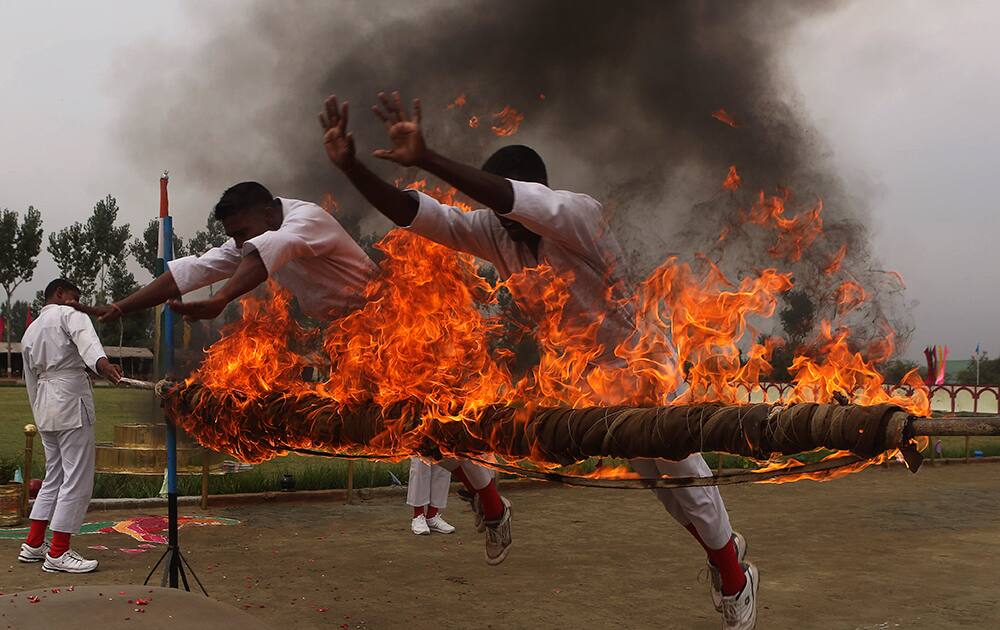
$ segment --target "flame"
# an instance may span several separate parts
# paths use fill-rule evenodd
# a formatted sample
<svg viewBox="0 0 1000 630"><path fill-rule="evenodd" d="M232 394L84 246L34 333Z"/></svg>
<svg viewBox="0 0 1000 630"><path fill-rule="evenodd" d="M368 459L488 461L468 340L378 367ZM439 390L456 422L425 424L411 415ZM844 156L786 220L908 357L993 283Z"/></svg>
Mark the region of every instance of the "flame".
<svg viewBox="0 0 1000 630"><path fill-rule="evenodd" d="M479 118L474 115L469 118L468 122L468 126L473 129L478 128L479 124Z"/></svg>
<svg viewBox="0 0 1000 630"><path fill-rule="evenodd" d="M837 307L837 315L843 315L855 309L866 300L866 293L864 289L860 284L853 280L846 280L839 285L835 291L835 300Z"/></svg>
<svg viewBox="0 0 1000 630"><path fill-rule="evenodd" d="M780 195L767 195L761 190L749 211L743 216L746 221L772 229L778 234L774 244L768 251L771 256L792 263L801 259L804 250L810 246L822 232L823 223L821 215L823 206L822 200L817 200L813 207L790 218L785 215L786 206L791 194L786 190L779 191Z"/></svg>
<svg viewBox="0 0 1000 630"><path fill-rule="evenodd" d="M506 105L501 111L494 113L492 117L495 122L491 127L491 131L496 135L502 137L512 136L517 132L520 125L524 119L525 116L509 105Z"/></svg>
<svg viewBox="0 0 1000 630"><path fill-rule="evenodd" d="M847 251L847 245L843 244L837 251L829 264L824 268L823 273L827 275L832 275L839 271Z"/></svg>
<svg viewBox="0 0 1000 630"><path fill-rule="evenodd" d="M466 97L464 93L460 93L447 107L448 110L462 108L466 103Z"/></svg>
<svg viewBox="0 0 1000 630"><path fill-rule="evenodd" d="M739 187L741 182L741 178L737 172L735 165L730 166L726 177L721 187L725 190L736 191Z"/></svg>
<svg viewBox="0 0 1000 630"><path fill-rule="evenodd" d="M732 116L723 108L718 109L710 115L717 120L734 128L738 128L740 126Z"/></svg>
<svg viewBox="0 0 1000 630"><path fill-rule="evenodd" d="M688 263L669 257L632 291L613 281L593 310L601 315L580 320L569 308L575 276L541 264L492 287L473 256L456 252L403 230L393 230L376 245L385 255L381 274L365 288L365 307L331 322L323 334L323 348L329 359L329 379L319 384L303 382L300 374L309 361L296 348L315 348L314 335L290 318L288 294L270 285L267 296L243 298L243 319L210 348L201 369L191 377L225 400L225 411L209 426L184 425L206 446L219 446L248 461L261 461L282 453L282 447L332 448L282 433L282 418L273 418L263 437L242 427L240 410L265 395L277 393L292 400L301 395L320 396L343 407L373 405L382 412L385 429L362 453L385 459L400 459L419 452L422 433L442 422L463 421L473 426L480 411L490 405L538 406L653 405L707 402L738 403L771 372L770 360L779 340L757 336L757 326L775 314L779 296L793 288L793 275L773 267L734 280L704 255ZM852 348L849 329L823 321L818 338L798 349L790 369L794 384L777 403L829 402L846 397L859 404L893 403L919 416L930 413L927 389L913 370L900 385L909 395L888 391L876 367L893 356L895 339L891 330L867 348ZM742 219L776 234L770 253L778 261L795 262L822 232L821 202L791 218L786 213L790 191L769 195L760 192ZM501 336L513 328L537 340L539 360L524 376L515 376L509 367L510 351L498 350ZM834 291L841 316L865 300L863 287L848 279ZM408 186L468 211L452 188L431 187L422 179ZM523 327L505 314L500 301L508 291L531 324ZM630 332L608 344L605 327L624 322ZM871 465L867 462L843 470L810 474L807 478L828 479ZM530 464L547 469L560 466L537 451ZM622 470L603 466L591 476L622 476ZM794 460L767 462L762 471L794 465ZM838 267L845 247L834 256Z"/></svg>

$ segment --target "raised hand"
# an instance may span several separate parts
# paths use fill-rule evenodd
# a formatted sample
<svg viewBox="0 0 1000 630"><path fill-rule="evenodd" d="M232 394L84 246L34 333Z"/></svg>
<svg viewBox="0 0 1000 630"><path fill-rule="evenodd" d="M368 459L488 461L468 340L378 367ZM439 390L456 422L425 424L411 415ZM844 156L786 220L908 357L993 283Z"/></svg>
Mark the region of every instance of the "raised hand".
<svg viewBox="0 0 1000 630"><path fill-rule="evenodd" d="M383 122L387 130L392 147L388 149L379 149L372 152L375 157L389 160L405 166L411 166L420 162L427 152L421 128L421 105L419 99L413 99L413 118L409 116L402 105L400 93L394 90L391 100L383 92L377 93L382 106L373 106L372 110Z"/></svg>
<svg viewBox="0 0 1000 630"><path fill-rule="evenodd" d="M324 132L323 141L326 152L331 161L342 170L350 168L355 162L355 146L352 133L346 131L348 119L348 101L344 102L342 108L338 106L338 101L336 95L331 95L325 100L324 107L325 111L319 114L319 120Z"/></svg>
<svg viewBox="0 0 1000 630"><path fill-rule="evenodd" d="M183 302L179 300L171 300L166 303L173 311L182 315L188 321L199 320L213 319L220 315L228 302L214 298L209 299L201 301Z"/></svg>

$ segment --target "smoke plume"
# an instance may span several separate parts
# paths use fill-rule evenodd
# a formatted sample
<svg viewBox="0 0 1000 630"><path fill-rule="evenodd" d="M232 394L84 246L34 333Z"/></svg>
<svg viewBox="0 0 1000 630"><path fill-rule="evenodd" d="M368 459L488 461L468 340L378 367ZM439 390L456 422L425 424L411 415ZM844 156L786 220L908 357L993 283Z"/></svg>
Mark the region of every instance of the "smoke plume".
<svg viewBox="0 0 1000 630"><path fill-rule="evenodd" d="M868 290L869 303L855 313L856 324L881 334L880 319L906 330L901 291L872 262L866 223L868 208L831 170L824 145L797 104L794 90L782 73L780 52L797 24L838 7L835 2L613 2L556 0L390 2L323 2L237 4L241 13L193 6L203 29L211 35L203 46L130 91L134 116L123 122L123 137L133 162L153 172L165 163L180 164L207 190L220 191L237 180L258 179L279 195L319 201L327 192L339 199L339 219L357 235L387 228L325 160L315 117L326 94L333 92L352 103L351 123L361 156L385 144L384 129L368 111L378 90L400 89L405 99L421 96L429 143L454 158L479 164L497 147L512 142L533 145L547 160L552 186L590 193L604 203L636 274L644 274L670 254L705 252L734 277L772 266L794 271L798 287L809 287L822 302L834 289L823 273L842 246L847 248L838 278L853 278ZM824 232L795 263L777 260L768 251L773 236L739 222L739 210L749 208L758 189L773 195L779 186L791 191L787 214L791 217L822 199ZM489 131L493 114L509 104L525 116L516 135L499 138ZM723 191L720 184L733 164L743 179L738 192ZM374 165L389 178L412 176L386 164ZM736 128L711 116L722 107L735 120ZM731 226L723 249L716 243L725 226ZM474 114L482 123L474 129L467 123ZM465 105L447 108L464 93Z"/></svg>

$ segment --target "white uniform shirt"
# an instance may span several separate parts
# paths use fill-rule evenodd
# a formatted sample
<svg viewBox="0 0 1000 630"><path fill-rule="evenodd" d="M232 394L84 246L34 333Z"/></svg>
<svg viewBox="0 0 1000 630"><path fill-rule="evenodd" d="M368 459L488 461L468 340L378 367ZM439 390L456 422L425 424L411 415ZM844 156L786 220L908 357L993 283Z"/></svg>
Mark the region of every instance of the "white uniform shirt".
<svg viewBox="0 0 1000 630"><path fill-rule="evenodd" d="M282 198L283 224L276 230L268 231L245 242L241 250L233 239L199 256L188 256L169 262L168 266L180 292L184 294L232 276L245 254L257 251L266 267L268 275L295 295L305 314L322 319L343 315L363 305L363 289L377 271L377 267L334 217L313 203Z"/></svg>
<svg viewBox="0 0 1000 630"><path fill-rule="evenodd" d="M60 431L81 427L85 421L91 425L96 420L91 383L84 368L97 372L96 363L106 355L92 323L88 316L68 306L50 304L45 306L27 329L22 339L22 352L25 382L36 425L39 431Z"/></svg>
<svg viewBox="0 0 1000 630"><path fill-rule="evenodd" d="M505 217L518 222L540 236L537 259L528 244L513 241L492 209L481 209L467 212L455 207L443 205L424 193L413 191L419 198L419 210L409 229L442 245L472 254L493 264L503 280L515 273L547 262L557 274L572 272L575 278L562 316L578 321L590 321L603 314L605 318L598 332L597 341L603 345L602 361L614 361L614 348L635 331L635 320L631 308L606 299L610 288L616 284L623 286L624 256L602 213L601 205L588 195L564 191L555 191L541 184L510 180L514 194L513 208Z"/></svg>

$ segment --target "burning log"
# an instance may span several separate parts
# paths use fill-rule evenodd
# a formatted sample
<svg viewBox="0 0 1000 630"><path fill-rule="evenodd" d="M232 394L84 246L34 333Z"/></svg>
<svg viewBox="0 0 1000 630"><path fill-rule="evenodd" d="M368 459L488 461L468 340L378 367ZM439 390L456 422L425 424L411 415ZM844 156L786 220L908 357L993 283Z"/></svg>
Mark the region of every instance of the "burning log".
<svg viewBox="0 0 1000 630"><path fill-rule="evenodd" d="M719 451L764 460L777 455L790 455L820 448L849 452L864 459L911 446L913 417L896 405L869 406L802 403L787 406L699 404L657 407L521 408L496 406L483 409L476 420L443 422L422 418L418 406L398 405L384 410L372 404L345 407L313 390L291 395L274 393L249 400L235 393L219 397L198 383L175 386L164 393L167 412L203 445L228 452L249 461L261 461L296 447L339 454L363 454L377 457L401 458L416 454L433 458L445 456L479 457L494 454L508 460L528 459L543 465L566 465L593 457L682 459L695 452Z"/></svg>

